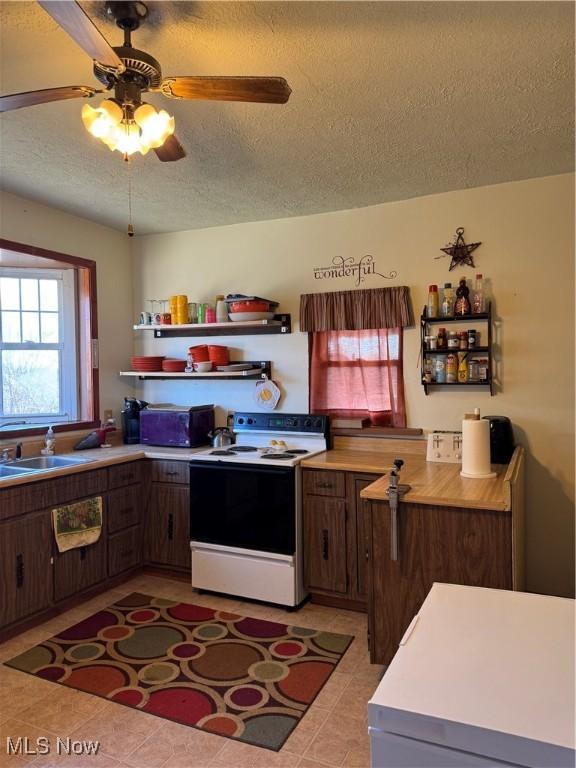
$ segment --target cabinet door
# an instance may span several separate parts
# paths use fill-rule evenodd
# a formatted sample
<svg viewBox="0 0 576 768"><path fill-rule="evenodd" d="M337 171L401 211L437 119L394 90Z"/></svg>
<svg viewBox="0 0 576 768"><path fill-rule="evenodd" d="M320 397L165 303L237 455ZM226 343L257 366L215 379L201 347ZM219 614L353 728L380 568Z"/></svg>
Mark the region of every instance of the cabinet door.
<svg viewBox="0 0 576 768"><path fill-rule="evenodd" d="M312 591L318 589L342 594L347 592L346 500L340 499L324 498L315 496L305 496L303 508L304 526L304 571L306 588Z"/></svg>
<svg viewBox="0 0 576 768"><path fill-rule="evenodd" d="M190 538L189 534L190 496L188 487L161 483L152 483L151 495L147 513L148 523L146 527L146 548L147 558L150 562L186 569L190 567Z"/></svg>
<svg viewBox="0 0 576 768"><path fill-rule="evenodd" d="M56 602L74 594L81 592L89 587L102 581L106 578L106 537L103 530L98 541L93 544L69 550L59 554L55 546L54 565L54 598Z"/></svg>
<svg viewBox="0 0 576 768"><path fill-rule="evenodd" d="M140 485L130 485L110 491L108 495L107 512L106 519L107 517L108 532L113 533L141 522L141 507L144 502L142 490Z"/></svg>
<svg viewBox="0 0 576 768"><path fill-rule="evenodd" d="M0 626L4 626L48 607L51 603L52 591L51 543L52 535L49 511L44 511L0 526Z"/></svg>
<svg viewBox="0 0 576 768"><path fill-rule="evenodd" d="M108 541L108 574L111 578L123 572L140 564L142 560L142 533L141 526L138 525L124 530L119 533L109 536Z"/></svg>
<svg viewBox="0 0 576 768"><path fill-rule="evenodd" d="M381 502L371 502L370 562L369 566L370 584L371 651L373 663L388 664L397 649L399 641L435 581L492 588L512 589L511 538L511 513L401 503L398 515L398 560L391 560L390 514L388 504Z"/></svg>
<svg viewBox="0 0 576 768"><path fill-rule="evenodd" d="M350 516L348 524L349 552L352 587L356 598L362 600L366 600L368 595L367 574L367 564L368 544L367 537L369 521L369 501L360 497L360 492L377 479L377 474L371 477L352 475L352 497L351 501L355 514Z"/></svg>

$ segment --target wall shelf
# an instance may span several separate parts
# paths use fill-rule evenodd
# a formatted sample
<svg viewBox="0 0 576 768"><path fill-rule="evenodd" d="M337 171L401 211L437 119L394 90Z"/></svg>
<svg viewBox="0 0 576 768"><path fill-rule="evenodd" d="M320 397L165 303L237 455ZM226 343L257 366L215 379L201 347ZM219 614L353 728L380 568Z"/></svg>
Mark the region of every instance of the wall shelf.
<svg viewBox="0 0 576 768"><path fill-rule="evenodd" d="M271 378L271 361L241 361L254 365L252 369L240 371L230 371L220 372L216 371L187 373L181 372L176 373L160 371L149 372L139 371L120 371L118 375L126 377L133 377L141 379L155 379L220 380L257 380Z"/></svg>
<svg viewBox="0 0 576 768"><path fill-rule="evenodd" d="M201 324L167 325L138 324L133 326L134 331L152 331L155 338L210 336L223 336L281 334L291 333L291 314L276 314L272 320L260 320L241 322L233 322Z"/></svg>

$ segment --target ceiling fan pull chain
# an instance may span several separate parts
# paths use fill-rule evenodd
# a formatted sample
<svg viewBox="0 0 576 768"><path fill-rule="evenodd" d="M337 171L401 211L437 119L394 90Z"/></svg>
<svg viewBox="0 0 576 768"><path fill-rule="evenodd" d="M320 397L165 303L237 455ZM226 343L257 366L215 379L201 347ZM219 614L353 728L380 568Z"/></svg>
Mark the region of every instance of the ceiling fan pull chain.
<svg viewBox="0 0 576 768"><path fill-rule="evenodd" d="M134 229L132 221L132 165L128 156L125 156L125 159L128 164L128 193L129 215L129 221L127 231L129 237L134 237Z"/></svg>

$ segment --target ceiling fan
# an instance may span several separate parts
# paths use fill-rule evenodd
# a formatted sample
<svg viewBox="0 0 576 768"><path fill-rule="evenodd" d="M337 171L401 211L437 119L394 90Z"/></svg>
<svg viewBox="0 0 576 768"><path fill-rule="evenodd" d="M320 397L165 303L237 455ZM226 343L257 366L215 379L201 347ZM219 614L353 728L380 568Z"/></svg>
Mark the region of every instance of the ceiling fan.
<svg viewBox="0 0 576 768"><path fill-rule="evenodd" d="M281 77L229 77L185 76L163 77L159 62L149 54L132 46L131 35L148 16L148 7L141 1L118 2L110 0L106 3L106 12L124 32L123 46L111 47L76 0L37 0L42 7L94 61L94 74L105 89L82 85L59 87L0 96L0 112L57 101L78 98L90 98L97 94L114 91L96 110L86 103L82 110L82 118L86 129L112 149L121 150L126 160L135 150L145 154L152 148L162 162L175 161L185 157L185 151L174 133L174 119L164 110L159 111L142 101L142 93L157 92L171 99L229 101L270 103L286 103L291 93L288 83Z"/></svg>

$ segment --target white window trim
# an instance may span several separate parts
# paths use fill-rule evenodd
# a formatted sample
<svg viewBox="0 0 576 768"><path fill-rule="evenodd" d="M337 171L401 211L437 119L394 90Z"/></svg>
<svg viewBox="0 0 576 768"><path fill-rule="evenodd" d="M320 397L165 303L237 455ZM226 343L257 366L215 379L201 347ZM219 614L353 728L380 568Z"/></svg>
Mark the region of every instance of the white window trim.
<svg viewBox="0 0 576 768"><path fill-rule="evenodd" d="M61 341L57 343L4 343L0 341L0 349L15 349L19 350L34 349L57 349L60 353L60 392L61 412L57 414L36 414L32 415L16 414L4 414L2 398L2 388L0 379L0 421L5 428L10 423L17 425L59 424L77 421L79 413L77 323L75 269L32 269L17 267L0 267L0 276L24 279L41 279L54 278L61 281L61 289L58 296L59 303L58 312L60 318L59 329ZM2 372L0 356L0 378Z"/></svg>

